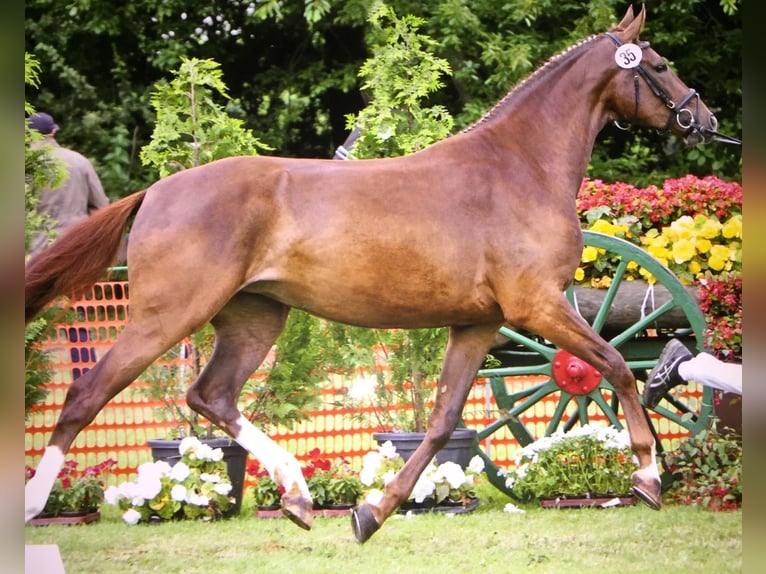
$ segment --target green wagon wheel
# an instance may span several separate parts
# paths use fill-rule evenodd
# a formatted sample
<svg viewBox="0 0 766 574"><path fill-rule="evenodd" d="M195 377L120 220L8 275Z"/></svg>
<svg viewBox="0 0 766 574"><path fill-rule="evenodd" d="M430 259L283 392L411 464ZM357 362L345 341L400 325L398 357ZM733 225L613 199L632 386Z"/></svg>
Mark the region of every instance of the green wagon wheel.
<svg viewBox="0 0 766 574"><path fill-rule="evenodd" d="M492 352L503 366L479 370L478 377L488 379L498 409L490 415L494 420L480 431L473 451L484 459L487 477L493 485L513 498L518 498L505 484L505 479L491 457L493 435L507 436L507 428L521 447L559 430L567 431L577 424L584 425L594 416L601 415L618 428L624 428L619 416L619 403L609 382L584 362L531 333L502 327L499 334L508 342ZM644 250L625 240L596 232L584 231L584 244L605 250L609 257L617 256L619 261L612 283L607 289L570 288L566 295L583 316L603 338L620 351L637 378L640 392L647 373L656 363L662 349L670 337L678 337L691 348L702 348L705 321L693 294L683 286L675 275ZM658 422L665 419L694 435L708 425L713 410L713 392L708 388L691 384L684 388L694 392L668 395L653 409L655 416L647 418L656 441L658 453L664 452ZM623 280L632 264L639 264L656 278L656 284L651 289L642 281ZM543 400L552 400L556 405L546 425L532 423L535 406ZM522 390L508 391L507 376L538 375L538 382L527 384ZM672 477L666 468L662 477L665 488L672 483ZM634 305L637 293L639 305ZM584 305L586 298L591 306Z"/></svg>

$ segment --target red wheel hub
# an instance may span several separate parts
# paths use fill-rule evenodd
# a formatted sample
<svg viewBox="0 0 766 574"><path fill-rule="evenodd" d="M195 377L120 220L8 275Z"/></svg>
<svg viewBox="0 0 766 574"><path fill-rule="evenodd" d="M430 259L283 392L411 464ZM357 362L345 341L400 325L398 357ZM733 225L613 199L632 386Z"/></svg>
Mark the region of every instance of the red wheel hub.
<svg viewBox="0 0 766 574"><path fill-rule="evenodd" d="M600 384L602 377L601 373L584 361L565 350L559 350L554 357L552 363L552 374L555 381L562 390L575 395L587 395L594 391Z"/></svg>

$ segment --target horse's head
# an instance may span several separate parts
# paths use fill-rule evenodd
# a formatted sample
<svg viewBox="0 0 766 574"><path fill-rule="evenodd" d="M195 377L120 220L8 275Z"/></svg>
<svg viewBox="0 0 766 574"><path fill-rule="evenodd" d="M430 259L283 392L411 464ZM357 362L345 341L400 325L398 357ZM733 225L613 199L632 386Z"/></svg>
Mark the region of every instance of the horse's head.
<svg viewBox="0 0 766 574"><path fill-rule="evenodd" d="M671 130L683 136L685 142L690 145L724 139L717 132L717 119L695 90L688 87L671 69L663 57L650 47L648 42L640 41L639 36L645 20L645 11L642 5L641 11L635 17L631 6L619 25L605 34L604 41L610 45L615 58L608 63L616 68L616 73L609 89L610 107L618 127L625 123L655 128L666 131Z"/></svg>

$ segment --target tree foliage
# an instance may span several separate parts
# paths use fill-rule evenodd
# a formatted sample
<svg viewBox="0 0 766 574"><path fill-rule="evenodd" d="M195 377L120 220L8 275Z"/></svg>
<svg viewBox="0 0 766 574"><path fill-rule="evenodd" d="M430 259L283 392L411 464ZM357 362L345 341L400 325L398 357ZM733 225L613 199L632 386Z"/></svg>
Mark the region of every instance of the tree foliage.
<svg viewBox="0 0 766 574"><path fill-rule="evenodd" d="M239 108L238 102L230 98L218 63L214 61L182 58L181 65L170 82L159 81L150 101L156 113L156 121L150 142L140 150L140 157L143 163L157 168L161 178L180 170L201 165L219 159L236 155L257 155L259 151L272 149L260 141L250 130L243 127L243 120L231 116L231 110ZM228 100L226 108L216 101L216 96Z"/></svg>
<svg viewBox="0 0 766 574"><path fill-rule="evenodd" d="M25 48L41 61L40 85L27 87L27 98L40 110L51 112L62 127L59 140L91 157L109 195L114 199L146 186L155 177L138 159L139 150L149 141L155 125L149 96L152 86L179 66L182 58L219 61L233 100L242 102L235 116L281 156L329 157L347 135L345 117L365 107L359 70L375 43L375 31L367 16L379 0L184 0L111 2L106 0L72 0L66 3L30 0L26 3ZM435 41L434 57L446 60L453 71L439 91L430 95L425 107L442 105L454 116L456 131L474 122L510 89L549 58L576 41L617 23L629 4L615 0L508 0L500 4L491 0L393 0L388 3L399 14L422 19L422 31ZM741 77L742 21L740 0L646 0L647 18L645 36L718 115L722 132L737 136L741 133ZM648 132L623 133L608 125L599 138L588 175L610 181L622 180L644 185L689 173L741 180L740 149L719 144L685 149L677 138Z"/></svg>
<svg viewBox="0 0 766 574"><path fill-rule="evenodd" d="M442 76L451 74L449 62L432 54L436 44L431 38L417 32L424 21L420 18L405 15L400 17L389 7L383 4L370 14L373 35L379 39L372 49L374 55L362 64L358 75L364 80L361 87L369 97L369 104L357 114L348 114L347 128L359 128L360 134L353 147L358 157L390 157L411 153L448 136L454 123L451 115L443 105L423 106L423 100L443 86Z"/></svg>

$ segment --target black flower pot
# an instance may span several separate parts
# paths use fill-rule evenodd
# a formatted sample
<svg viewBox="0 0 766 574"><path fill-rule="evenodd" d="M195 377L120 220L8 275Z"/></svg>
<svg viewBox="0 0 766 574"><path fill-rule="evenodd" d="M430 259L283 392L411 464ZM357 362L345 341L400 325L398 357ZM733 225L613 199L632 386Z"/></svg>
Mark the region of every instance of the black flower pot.
<svg viewBox="0 0 766 574"><path fill-rule="evenodd" d="M454 462L464 469L468 466L473 454L473 446L477 439L477 433L476 429L458 428L452 434L445 447L436 453L438 465L448 461ZM404 460L407 461L424 439L426 432L379 432L373 434L373 439L381 445L390 440Z"/></svg>

